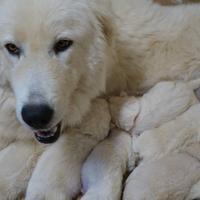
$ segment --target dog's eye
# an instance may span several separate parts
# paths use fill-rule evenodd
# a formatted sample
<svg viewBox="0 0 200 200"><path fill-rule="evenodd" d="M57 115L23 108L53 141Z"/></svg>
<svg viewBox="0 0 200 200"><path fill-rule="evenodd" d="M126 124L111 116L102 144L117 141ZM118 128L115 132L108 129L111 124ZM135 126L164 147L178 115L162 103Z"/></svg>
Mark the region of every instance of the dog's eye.
<svg viewBox="0 0 200 200"><path fill-rule="evenodd" d="M58 54L67 50L73 43L73 41L69 40L61 40L57 42L56 42L53 48L56 54Z"/></svg>
<svg viewBox="0 0 200 200"><path fill-rule="evenodd" d="M20 56L21 51L20 48L18 48L15 44L11 43L9 43L5 45L5 47L10 54L16 56Z"/></svg>

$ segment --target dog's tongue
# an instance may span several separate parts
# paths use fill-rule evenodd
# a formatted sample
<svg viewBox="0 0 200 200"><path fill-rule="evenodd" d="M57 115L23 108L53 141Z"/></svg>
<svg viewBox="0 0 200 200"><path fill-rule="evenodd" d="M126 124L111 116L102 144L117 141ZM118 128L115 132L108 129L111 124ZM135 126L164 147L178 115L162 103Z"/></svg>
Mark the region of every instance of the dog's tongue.
<svg viewBox="0 0 200 200"><path fill-rule="evenodd" d="M48 137L50 134L50 132L48 131L39 131L35 132L36 135L44 137Z"/></svg>
<svg viewBox="0 0 200 200"><path fill-rule="evenodd" d="M44 137L44 138L53 136L56 132L57 131L57 127L53 128L49 130L45 131L46 130L36 131L35 134L36 135L40 137Z"/></svg>

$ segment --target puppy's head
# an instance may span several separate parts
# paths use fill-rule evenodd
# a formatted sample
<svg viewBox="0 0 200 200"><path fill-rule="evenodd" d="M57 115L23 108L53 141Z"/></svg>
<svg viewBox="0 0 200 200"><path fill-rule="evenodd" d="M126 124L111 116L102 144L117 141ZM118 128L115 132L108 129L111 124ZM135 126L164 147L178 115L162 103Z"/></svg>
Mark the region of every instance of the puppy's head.
<svg viewBox="0 0 200 200"><path fill-rule="evenodd" d="M16 111L17 117L22 124L32 129L37 139L43 143L50 143L55 142L58 138L62 128L68 125L72 126L80 122L83 116L89 108L91 99L100 94L105 88L105 65L106 49L107 43L106 38L108 34L107 29L102 26L102 23L87 4L85 0L33 0L29 1L25 0L1 0L0 13L0 71L1 69L0 85L5 88L5 85L9 85L15 96L16 100Z"/></svg>

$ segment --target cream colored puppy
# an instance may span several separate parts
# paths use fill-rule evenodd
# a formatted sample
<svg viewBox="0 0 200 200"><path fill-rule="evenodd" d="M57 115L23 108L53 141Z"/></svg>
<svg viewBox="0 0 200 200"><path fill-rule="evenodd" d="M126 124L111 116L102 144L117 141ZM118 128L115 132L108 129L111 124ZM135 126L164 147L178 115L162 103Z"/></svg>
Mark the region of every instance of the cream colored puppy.
<svg viewBox="0 0 200 200"><path fill-rule="evenodd" d="M185 199L190 200L200 198L200 190L199 186L200 178L199 172L200 166L200 157L199 132L200 124L199 120L200 114L200 104L194 105L181 115L170 121L158 127L148 131L144 131L140 137L133 139L133 146L134 152L140 155L141 163L131 175L128 180L125 192L124 199L129 200L158 199L156 200L174 199L181 200Z"/></svg>
<svg viewBox="0 0 200 200"><path fill-rule="evenodd" d="M139 152L142 159L157 159L167 154L174 152L178 152L185 149L191 145L197 143L199 140L199 131L200 125L199 121L200 111L200 105L194 105L181 115L176 117L173 121L173 119L166 123L156 128L144 131L142 135L136 139L133 143L134 151Z"/></svg>
<svg viewBox="0 0 200 200"><path fill-rule="evenodd" d="M154 161L145 161L138 167L135 170L129 177L126 184L124 195L124 200L186 200L194 200L199 199L200 195L199 190L199 183L198 183L200 176L200 162L194 157L186 153L174 153L176 154L166 155L166 156Z"/></svg>
<svg viewBox="0 0 200 200"><path fill-rule="evenodd" d="M114 97L110 98L110 108L113 122L120 128L134 135L139 135L145 131L159 126L169 121L174 119L178 116L183 113L189 108L193 105L199 103L194 91L200 87L200 79L188 82L174 81L167 81L161 82L157 84L151 89L141 97L128 97L130 96Z"/></svg>
<svg viewBox="0 0 200 200"><path fill-rule="evenodd" d="M116 130L112 130L111 135L104 141L97 146L88 158L83 166L82 172L83 192L85 194L81 200L117 200L121 199L123 189L124 175L128 169L128 161L130 157L131 153L131 137L127 133L120 130L114 129Z"/></svg>

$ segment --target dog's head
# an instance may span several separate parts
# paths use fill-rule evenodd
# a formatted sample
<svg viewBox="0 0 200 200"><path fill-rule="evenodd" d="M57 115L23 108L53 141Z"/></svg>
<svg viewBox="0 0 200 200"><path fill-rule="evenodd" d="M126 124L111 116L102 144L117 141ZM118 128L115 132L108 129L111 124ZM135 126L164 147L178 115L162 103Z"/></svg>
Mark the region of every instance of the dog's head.
<svg viewBox="0 0 200 200"><path fill-rule="evenodd" d="M0 0L0 15L0 86L6 88L8 84L15 96L16 100L16 111L17 117L22 124L33 130L37 139L43 143L51 143L56 141L60 134L62 128L67 125L72 126L80 122L83 116L89 108L91 99L100 94L105 88L105 60L108 31L104 26L102 22L87 4L87 0L33 0L29 1L25 0Z"/></svg>

